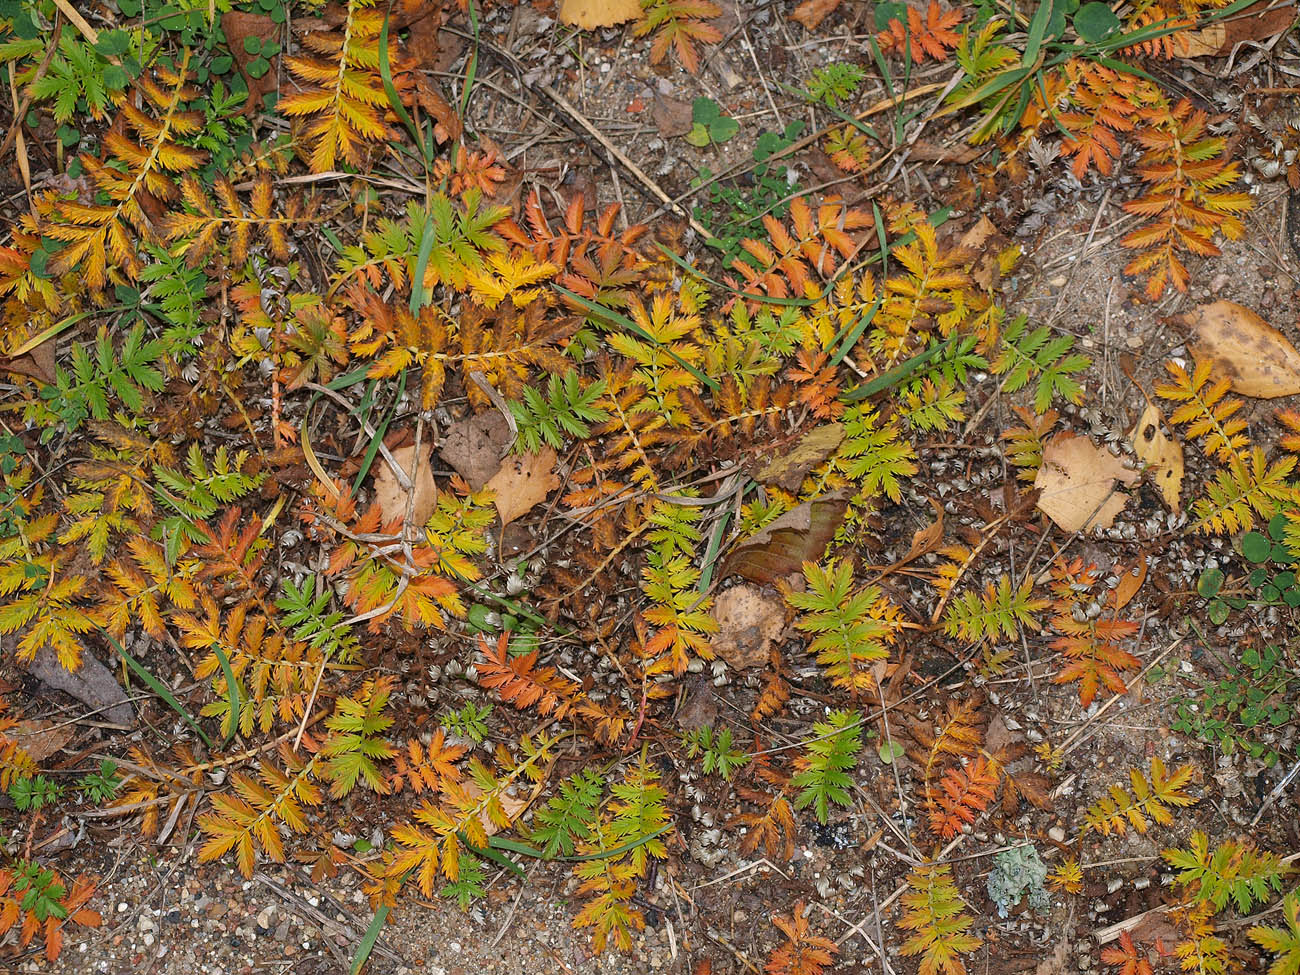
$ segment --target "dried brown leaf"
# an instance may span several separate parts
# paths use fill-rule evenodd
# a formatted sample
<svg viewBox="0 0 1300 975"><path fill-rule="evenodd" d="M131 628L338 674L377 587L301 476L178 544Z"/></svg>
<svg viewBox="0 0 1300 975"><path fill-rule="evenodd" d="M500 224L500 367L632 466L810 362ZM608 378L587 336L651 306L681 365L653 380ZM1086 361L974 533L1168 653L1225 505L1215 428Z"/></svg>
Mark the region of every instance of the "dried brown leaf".
<svg viewBox="0 0 1300 975"><path fill-rule="evenodd" d="M1037 506L1066 533L1080 531L1088 527L1110 527L1127 502L1129 495L1117 489L1117 483L1130 485L1138 481L1138 475L1124 466L1119 459L1087 438L1064 432L1055 437L1045 446L1042 464L1034 486L1041 491Z"/></svg>
<svg viewBox="0 0 1300 975"><path fill-rule="evenodd" d="M1188 329L1189 348L1197 361L1214 360L1218 361L1217 373L1230 379L1232 391L1247 396L1270 399L1300 393L1300 354L1289 340L1250 309L1233 302L1221 300L1197 308L1173 319Z"/></svg>

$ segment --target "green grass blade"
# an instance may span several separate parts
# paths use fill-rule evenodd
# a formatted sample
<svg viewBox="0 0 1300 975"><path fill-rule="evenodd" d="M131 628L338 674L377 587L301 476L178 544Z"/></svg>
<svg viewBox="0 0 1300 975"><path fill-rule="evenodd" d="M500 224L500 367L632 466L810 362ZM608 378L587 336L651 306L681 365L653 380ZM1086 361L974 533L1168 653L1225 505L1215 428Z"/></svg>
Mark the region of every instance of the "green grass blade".
<svg viewBox="0 0 1300 975"><path fill-rule="evenodd" d="M113 636L101 628L101 631L121 657L138 677L157 694L193 728L209 749L216 749L212 740L182 705L167 686L157 679L120 645Z"/></svg>
<svg viewBox="0 0 1300 975"><path fill-rule="evenodd" d="M378 42L379 68L382 83L391 108L411 135L422 155L424 154L424 147L417 128L401 101L393 81L389 49L389 35L392 1L390 0L389 8L385 15ZM426 168L430 160L425 158Z"/></svg>
<svg viewBox="0 0 1300 975"><path fill-rule="evenodd" d="M217 656L224 678L227 684L228 699L230 707L230 717L229 728L224 741L229 742L234 736L239 726L241 702L238 683L225 653L219 644L213 643L212 648Z"/></svg>
<svg viewBox="0 0 1300 975"><path fill-rule="evenodd" d="M912 357L890 370L865 383L856 386L844 392L839 399L845 402L857 402L870 397L895 386L904 381L926 364L937 357L955 342L957 336L953 335L939 345L927 350Z"/></svg>
<svg viewBox="0 0 1300 975"><path fill-rule="evenodd" d="M387 905L381 905L375 913L353 957L349 971L351 975L358 975L366 962L376 943L389 913L390 909Z"/></svg>

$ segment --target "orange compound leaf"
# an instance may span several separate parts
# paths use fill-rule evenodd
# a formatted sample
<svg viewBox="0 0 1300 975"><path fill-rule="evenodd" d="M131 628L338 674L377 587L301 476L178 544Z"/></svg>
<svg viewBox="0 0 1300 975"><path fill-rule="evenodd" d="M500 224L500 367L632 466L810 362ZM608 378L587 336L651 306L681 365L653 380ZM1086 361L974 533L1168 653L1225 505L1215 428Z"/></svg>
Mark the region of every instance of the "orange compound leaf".
<svg viewBox="0 0 1300 975"><path fill-rule="evenodd" d="M838 950L834 942L826 937L811 933L810 925L804 914L804 905L802 901L795 903L790 919L774 915L773 923L785 936L787 940L775 949L768 958L764 970L767 975L823 975Z"/></svg>
<svg viewBox="0 0 1300 975"><path fill-rule="evenodd" d="M1101 954L1101 958L1107 965L1118 966L1117 975L1153 975L1153 968L1145 952L1140 952L1134 943L1130 934L1126 931L1120 933L1118 947L1105 948Z"/></svg>
<svg viewBox="0 0 1300 975"><path fill-rule="evenodd" d="M940 781L940 789L931 799L929 826L934 835L948 840L961 832L964 826L974 823L978 814L984 811L995 797L999 779L997 774L984 756L980 755L968 766L948 770Z"/></svg>
<svg viewBox="0 0 1300 975"><path fill-rule="evenodd" d="M897 18L892 19L884 30L877 35L877 42L882 50L889 53L907 50L913 61L919 64L928 60L945 61L951 52L961 44L961 36L952 29L963 21L960 8L944 12L935 0L931 0L924 19L916 8L909 6L907 10L907 25Z"/></svg>
<svg viewBox="0 0 1300 975"><path fill-rule="evenodd" d="M555 712L560 718L568 712L580 690L576 683L561 676L553 666L537 667L538 650L512 659L508 651L510 634L503 633L494 647L480 635L478 644L484 658L475 664L480 686L496 691L502 700L521 710L535 708L542 716Z"/></svg>
<svg viewBox="0 0 1300 975"><path fill-rule="evenodd" d="M716 44L723 40L722 32L705 21L721 16L722 8L708 0L642 0L643 14L632 31L637 37L655 33L650 52L650 62L657 65L665 59L670 49L675 49L682 66L691 74L699 73L699 58L696 44Z"/></svg>

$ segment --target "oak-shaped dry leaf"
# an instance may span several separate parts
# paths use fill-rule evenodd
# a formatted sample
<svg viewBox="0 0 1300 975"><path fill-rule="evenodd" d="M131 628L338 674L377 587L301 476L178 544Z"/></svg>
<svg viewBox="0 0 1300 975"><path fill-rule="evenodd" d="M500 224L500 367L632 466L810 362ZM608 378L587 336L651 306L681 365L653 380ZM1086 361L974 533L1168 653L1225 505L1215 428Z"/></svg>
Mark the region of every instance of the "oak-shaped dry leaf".
<svg viewBox="0 0 1300 975"><path fill-rule="evenodd" d="M1154 482L1171 511L1177 514L1181 508L1181 488L1184 475L1184 455L1181 443L1165 433L1164 420L1159 408L1149 403L1128 437L1138 459L1146 464Z"/></svg>
<svg viewBox="0 0 1300 975"><path fill-rule="evenodd" d="M827 423L814 428L806 433L792 449L776 455L760 470L755 474L755 479L762 484L775 485L789 491L797 491L806 475L815 467L824 462L844 439L844 426L839 423Z"/></svg>
<svg viewBox="0 0 1300 975"><path fill-rule="evenodd" d="M1137 473L1125 467L1119 459L1087 438L1070 433L1060 433L1045 445L1042 463L1034 486L1041 491L1037 506L1059 527L1068 533L1091 527L1110 527L1127 502L1129 496L1118 489L1117 482L1130 486L1138 481Z"/></svg>
<svg viewBox="0 0 1300 975"><path fill-rule="evenodd" d="M809 31L815 30L826 17L840 6L842 0L805 0L791 13L791 18L801 24Z"/></svg>
<svg viewBox="0 0 1300 975"><path fill-rule="evenodd" d="M390 450L393 460L404 472L414 491L411 518L412 524L423 525L432 514L436 505L437 489L430 463L431 445L421 442L418 461L414 444ZM411 492L400 483L390 463L380 463L375 477L374 488L375 497L386 521L405 516Z"/></svg>
<svg viewBox="0 0 1300 975"><path fill-rule="evenodd" d="M510 523L543 501L561 482L556 472L557 456L550 447L543 447L539 452L511 456L505 460L498 471L487 483L486 487L494 492L494 501L503 526Z"/></svg>
<svg viewBox="0 0 1300 975"><path fill-rule="evenodd" d="M1189 347L1194 357L1201 361L1212 359L1219 363L1218 373L1231 380L1233 391L1246 396L1269 399L1300 393L1300 354L1289 340L1250 309L1234 302L1220 300L1197 308L1172 320L1187 328Z"/></svg>
<svg viewBox="0 0 1300 975"><path fill-rule="evenodd" d="M1211 24L1202 29L1182 32L1178 35L1174 53L1185 59L1227 55L1242 42L1255 42L1267 40L1289 29L1295 19L1294 10L1282 6L1270 8L1264 3L1256 3L1236 18Z"/></svg>
<svg viewBox="0 0 1300 975"><path fill-rule="evenodd" d="M752 585L743 584L726 590L719 594L713 606L713 615L720 628L712 643L712 649L733 668L742 669L761 666L767 661L771 643L779 638L785 627L783 601L774 594L767 593Z"/></svg>
<svg viewBox="0 0 1300 975"><path fill-rule="evenodd" d="M562 23L585 30L614 26L641 17L642 11L640 0L563 0L559 13L559 18Z"/></svg>

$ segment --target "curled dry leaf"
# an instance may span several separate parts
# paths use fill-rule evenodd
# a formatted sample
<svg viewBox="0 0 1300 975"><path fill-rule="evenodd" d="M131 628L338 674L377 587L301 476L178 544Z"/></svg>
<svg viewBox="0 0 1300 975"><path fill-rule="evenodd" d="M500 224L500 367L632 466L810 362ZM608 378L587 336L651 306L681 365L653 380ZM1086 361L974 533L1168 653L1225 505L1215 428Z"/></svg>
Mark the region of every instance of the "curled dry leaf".
<svg viewBox="0 0 1300 975"><path fill-rule="evenodd" d="M1046 445L1035 487L1041 491L1037 506L1063 531L1074 532L1091 527L1110 527L1127 502L1129 496L1118 489L1117 483L1131 485L1137 482L1138 475L1124 466L1119 459L1087 438L1062 432Z"/></svg>
<svg viewBox="0 0 1300 975"><path fill-rule="evenodd" d="M508 457L486 486L494 492L494 501L503 527L529 511L548 497L549 493L560 485L560 479L556 473L557 456L550 447L543 447L539 452Z"/></svg>
<svg viewBox="0 0 1300 975"><path fill-rule="evenodd" d="M1130 435L1130 440L1137 458L1147 465L1154 482L1168 506L1176 514L1181 510L1181 488L1184 475L1184 458L1182 444L1165 433L1164 419L1159 409L1152 404L1147 406Z"/></svg>
<svg viewBox="0 0 1300 975"><path fill-rule="evenodd" d="M436 504L437 490L430 462L431 445L422 442L417 460L415 446L410 445L390 450L393 460L402 468L414 490L414 499L411 518L413 524L423 525L432 514ZM375 499L379 504L385 521L405 516L410 493L399 481L391 465L381 461L377 466L374 484Z"/></svg>
<svg viewBox="0 0 1300 975"><path fill-rule="evenodd" d="M1116 570L1120 580L1112 592L1111 603L1116 611L1122 610L1135 596L1142 586L1146 578L1148 570L1148 564L1146 558L1141 558L1133 567L1125 568L1117 565Z"/></svg>
<svg viewBox="0 0 1300 975"><path fill-rule="evenodd" d="M739 585L723 592L716 598L712 613L719 626L719 630L712 643L712 649L732 667L742 669L761 666L767 661L771 643L779 638L785 627L785 618L782 600L751 585Z"/></svg>
<svg viewBox="0 0 1300 975"><path fill-rule="evenodd" d="M1300 393L1300 354L1289 340L1250 309L1233 302L1221 300L1197 308L1172 320L1187 328L1189 348L1197 361L1216 360L1220 366L1217 371L1231 380L1233 391L1246 396L1269 399Z"/></svg>
<svg viewBox="0 0 1300 975"><path fill-rule="evenodd" d="M844 492L834 492L816 500L802 503L774 520L735 549L724 564L722 575L739 575L752 582L771 583L792 576L800 579L803 562L820 559L843 519L847 504Z"/></svg>
<svg viewBox="0 0 1300 975"><path fill-rule="evenodd" d="M559 18L562 23L586 30L613 26L640 18L642 11L640 0L563 0L559 13Z"/></svg>

